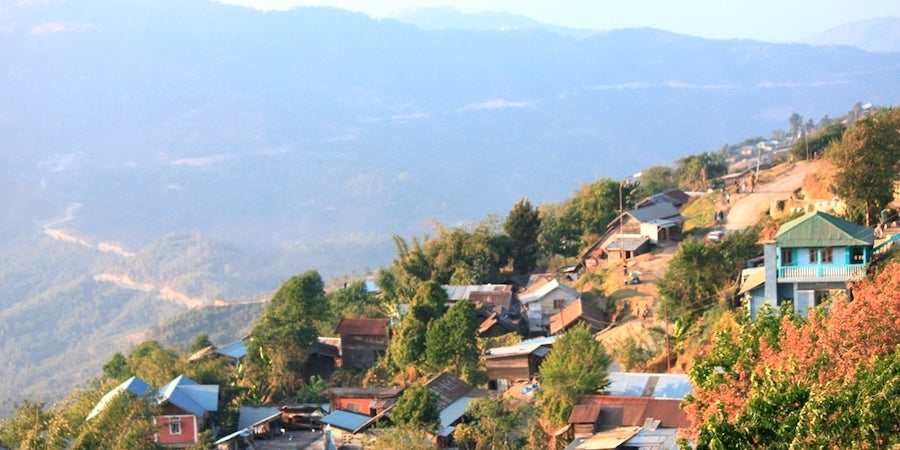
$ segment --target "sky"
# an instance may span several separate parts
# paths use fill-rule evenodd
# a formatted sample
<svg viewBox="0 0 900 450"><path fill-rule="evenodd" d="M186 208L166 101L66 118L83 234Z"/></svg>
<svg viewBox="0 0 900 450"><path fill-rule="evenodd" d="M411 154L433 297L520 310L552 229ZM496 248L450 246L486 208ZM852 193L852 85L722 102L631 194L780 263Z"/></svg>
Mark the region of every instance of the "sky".
<svg viewBox="0 0 900 450"><path fill-rule="evenodd" d="M331 6L367 14L376 18L388 17L392 13L412 8L451 6L463 12L502 11L523 15L550 24L602 30L638 27L649 27L712 39L750 39L771 42L796 42L834 27L855 21L884 17L900 17L900 0L752 0L490 0L219 0L226 3L239 4L265 10L276 9L287 9L298 6Z"/></svg>

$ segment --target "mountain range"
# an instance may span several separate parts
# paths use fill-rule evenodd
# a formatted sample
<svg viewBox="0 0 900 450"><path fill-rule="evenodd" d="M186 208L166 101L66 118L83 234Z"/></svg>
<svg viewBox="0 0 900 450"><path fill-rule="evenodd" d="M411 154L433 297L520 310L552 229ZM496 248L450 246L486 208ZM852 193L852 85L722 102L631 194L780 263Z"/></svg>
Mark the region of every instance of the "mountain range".
<svg viewBox="0 0 900 450"><path fill-rule="evenodd" d="M147 327L199 306L230 305L261 300L289 276L316 268L326 277L366 273L390 262L393 253L392 232L404 237L429 233L431 220L455 226L506 213L524 196L535 204L561 201L581 185L601 177L616 177L785 127L794 111L810 118L843 114L856 102L890 105L900 100L900 53L870 52L852 47L703 39L647 28L568 34L537 26L490 29L432 29L323 7L265 12L203 0L164 2L145 0L74 2L51 0L0 5L0 204L5 205L0 227L0 347L7 359L0 369L0 401L7 406L23 396L52 399L97 371L110 354L146 336Z"/></svg>

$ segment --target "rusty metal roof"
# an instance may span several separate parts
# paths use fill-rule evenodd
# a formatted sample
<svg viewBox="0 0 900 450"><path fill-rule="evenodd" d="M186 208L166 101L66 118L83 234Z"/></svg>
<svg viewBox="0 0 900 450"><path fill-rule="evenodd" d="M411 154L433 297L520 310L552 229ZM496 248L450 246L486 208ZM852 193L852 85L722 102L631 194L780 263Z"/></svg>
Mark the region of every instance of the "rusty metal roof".
<svg viewBox="0 0 900 450"><path fill-rule="evenodd" d="M665 428L689 428L690 424L686 414L681 408L682 399L665 399L645 397L636 397L605 395L586 395L579 398L579 404L589 404L594 403L601 406L600 419L600 425L610 427L633 426L643 426L647 418L661 421L659 426Z"/></svg>
<svg viewBox="0 0 900 450"><path fill-rule="evenodd" d="M601 413L601 405L597 403L589 403L587 404L579 404L574 406L567 423L572 424L578 424L595 423L600 415Z"/></svg>
<svg viewBox="0 0 900 450"><path fill-rule="evenodd" d="M385 336L387 333L387 329L390 319L386 318L365 319L363 318L344 318L342 317L336 326L335 333L341 336Z"/></svg>
<svg viewBox="0 0 900 450"><path fill-rule="evenodd" d="M609 325L609 323L601 312L583 300L579 298L564 308L557 314L551 316L549 328L550 334L554 335L566 329L580 319L586 322L597 331L602 329Z"/></svg>

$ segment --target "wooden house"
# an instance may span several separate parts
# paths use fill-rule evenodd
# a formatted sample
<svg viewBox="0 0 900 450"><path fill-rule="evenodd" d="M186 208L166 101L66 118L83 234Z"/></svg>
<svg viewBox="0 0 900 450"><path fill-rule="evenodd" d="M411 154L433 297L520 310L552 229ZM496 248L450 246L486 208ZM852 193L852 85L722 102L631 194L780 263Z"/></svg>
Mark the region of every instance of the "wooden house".
<svg viewBox="0 0 900 450"><path fill-rule="evenodd" d="M323 392L322 396L329 400L330 411L334 412L340 410L348 411L369 416L377 415L393 404L403 390L399 388L367 388L345 387L334 387Z"/></svg>
<svg viewBox="0 0 900 450"><path fill-rule="evenodd" d="M581 296L580 292L554 279L547 281L535 283L526 290L518 294L524 309L530 335L537 335L546 334L549 329L550 318L562 310Z"/></svg>
<svg viewBox="0 0 900 450"><path fill-rule="evenodd" d="M568 423L572 429L574 438L590 436L600 429L600 419L601 405L596 403L588 403L586 404L579 404L574 406L568 419Z"/></svg>
<svg viewBox="0 0 900 450"><path fill-rule="evenodd" d="M512 385L518 382L531 380L538 372L539 366L552 347L555 337L543 338L526 340L512 346L491 348L482 356L484 360L490 387L501 392L505 391Z"/></svg>
<svg viewBox="0 0 900 450"><path fill-rule="evenodd" d="M569 329L579 323L587 323L592 334L607 328L610 324L604 314L597 309L586 302L582 299L577 299L558 313L551 317L550 322L549 331L551 335L555 335Z"/></svg>
<svg viewBox="0 0 900 450"><path fill-rule="evenodd" d="M387 349L388 341L388 326L391 320L386 318L362 319L354 319L341 317L334 331L341 337L342 366L351 368L364 370L372 367L383 352Z"/></svg>

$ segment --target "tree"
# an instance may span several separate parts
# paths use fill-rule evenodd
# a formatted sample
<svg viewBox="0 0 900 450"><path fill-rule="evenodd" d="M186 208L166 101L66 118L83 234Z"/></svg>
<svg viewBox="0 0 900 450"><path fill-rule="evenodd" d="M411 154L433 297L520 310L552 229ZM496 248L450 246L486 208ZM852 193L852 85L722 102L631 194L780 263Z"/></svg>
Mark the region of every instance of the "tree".
<svg viewBox="0 0 900 450"><path fill-rule="evenodd" d="M363 318L382 317L387 312L377 297L371 293L367 291L364 283L361 281L348 284L328 295L328 299L330 307L330 316L335 324L340 317L359 317Z"/></svg>
<svg viewBox="0 0 900 450"><path fill-rule="evenodd" d="M803 116L797 113L793 113L789 118L790 132L791 137L797 137L800 130L803 124Z"/></svg>
<svg viewBox="0 0 900 450"><path fill-rule="evenodd" d="M183 372L183 366L178 355L174 350L164 347L158 342L154 340L141 342L130 354L127 359L130 372L150 384L156 386L162 386Z"/></svg>
<svg viewBox="0 0 900 450"><path fill-rule="evenodd" d="M70 447L77 450L101 449L141 449L154 450L164 448L155 441L156 426L153 418L161 412L155 402L150 401L146 398L138 397L129 392L122 392L112 398L100 413L87 422Z"/></svg>
<svg viewBox="0 0 900 450"><path fill-rule="evenodd" d="M679 318L685 323L690 323L704 310L716 304L720 300L727 284L736 278L743 266L745 260L760 253L758 228L753 228L743 232L728 233L719 243L713 245L691 238L684 240L669 265L658 286L662 301L670 316Z"/></svg>
<svg viewBox="0 0 900 450"><path fill-rule="evenodd" d="M529 429L533 421L533 408L527 405L522 407L514 407L507 397L485 397L473 400L468 406L466 413L470 420L457 426L454 436L455 440L468 448L479 450L508 450L524 448L527 437L524 431Z"/></svg>
<svg viewBox="0 0 900 450"><path fill-rule="evenodd" d="M503 227L507 235L511 238L513 247L513 268L518 273L527 273L535 268L539 249L538 240L541 222L538 210L533 207L528 199L523 199L516 203L508 215Z"/></svg>
<svg viewBox="0 0 900 450"><path fill-rule="evenodd" d="M213 345L206 333L201 333L195 337L191 344L190 348L190 352L194 353L203 349L209 347Z"/></svg>
<svg viewBox="0 0 900 450"><path fill-rule="evenodd" d="M812 159L814 155L824 155L827 148L834 142L839 142L847 128L842 122L836 122L826 126L813 135L794 142L791 147L790 152L793 157L798 160L805 160Z"/></svg>
<svg viewBox="0 0 900 450"><path fill-rule="evenodd" d="M397 401L396 406L392 409L391 417L394 422L401 427L407 428L411 427L433 432L437 430L440 424L439 420L438 401L437 395L430 391L426 385L422 384L416 384L405 389Z"/></svg>
<svg viewBox="0 0 900 450"><path fill-rule="evenodd" d="M120 352L116 352L107 363L103 365L102 369L105 376L113 380L123 381L131 376L131 372L128 366L128 363L124 355Z"/></svg>
<svg viewBox="0 0 900 450"><path fill-rule="evenodd" d="M304 369L310 350L316 342L318 334L316 322L327 315L328 305L324 292L324 284L319 274L313 270L293 277L281 285L264 310L261 317L253 326L250 333L245 364L245 382L251 386L265 386L267 400L272 401L291 395L304 385Z"/></svg>
<svg viewBox="0 0 900 450"><path fill-rule="evenodd" d="M710 348L701 351L689 373L695 392L686 399L685 409L693 425L697 448L890 448L900 442L897 437L900 426L896 420L900 405L897 395L900 391L900 334L896 333L896 323L900 315L900 263L891 263L873 279L852 284L853 302L843 295L834 296L828 305L811 311L808 320L790 316L790 307L785 308L783 317L765 312L758 321L751 321L744 316L723 326L714 334Z"/></svg>
<svg viewBox="0 0 900 450"><path fill-rule="evenodd" d="M900 109L895 108L880 111L861 119L845 132L839 144L831 146L825 154L834 164L836 168L834 191L847 203L850 220L863 221L868 227L875 221L880 210L893 199L894 184L900 180L900 137L897 132L900 127Z"/></svg>
<svg viewBox="0 0 900 450"><path fill-rule="evenodd" d="M676 161L676 168L675 172L679 187L688 190L706 190L710 181L727 173L727 165L722 153L710 153L704 152L699 154L685 157Z"/></svg>
<svg viewBox="0 0 900 450"><path fill-rule="evenodd" d="M15 406L13 417L0 423L0 441L15 448L47 448L47 438L45 434L51 415L45 411L43 402L32 402L28 400L24 400Z"/></svg>
<svg viewBox="0 0 900 450"><path fill-rule="evenodd" d="M552 425L564 424L577 401L578 395L602 392L609 384L607 368L611 360L601 343L594 338L586 324L581 322L555 341L554 345L539 368L540 388L537 392L538 405L544 417Z"/></svg>
<svg viewBox="0 0 900 450"><path fill-rule="evenodd" d="M453 305L444 315L434 321L426 335L426 361L428 366L435 371L451 370L454 375L461 377L465 374L467 368L477 368L480 354L477 344L476 337L478 326L478 314L473 303L467 300L462 300Z"/></svg>
<svg viewBox="0 0 900 450"><path fill-rule="evenodd" d="M642 171L640 178L641 182L639 191L641 196L650 196L658 193L667 191L678 187L674 170L666 166L653 166Z"/></svg>

